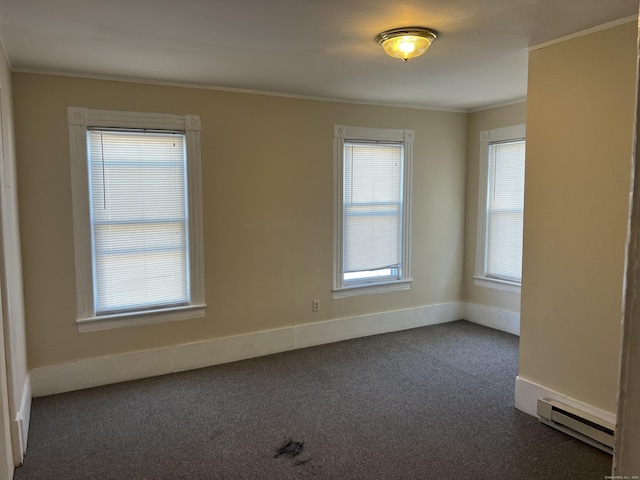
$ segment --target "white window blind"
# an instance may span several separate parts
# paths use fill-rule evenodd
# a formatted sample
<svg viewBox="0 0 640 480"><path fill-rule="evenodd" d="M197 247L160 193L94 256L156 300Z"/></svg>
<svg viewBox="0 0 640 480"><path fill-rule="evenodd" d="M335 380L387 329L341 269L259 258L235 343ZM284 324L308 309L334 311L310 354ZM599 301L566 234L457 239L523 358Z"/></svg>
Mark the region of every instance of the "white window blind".
<svg viewBox="0 0 640 480"><path fill-rule="evenodd" d="M94 298L96 315L188 304L190 300L187 202L185 136L180 132L126 131L93 129L87 132L89 145L88 151L91 210L91 226L94 268Z"/></svg>
<svg viewBox="0 0 640 480"><path fill-rule="evenodd" d="M524 200L525 148L525 140L516 140L489 144L489 159L487 211L487 239L486 276L511 281L520 282L522 266L522 239Z"/></svg>
<svg viewBox="0 0 640 480"><path fill-rule="evenodd" d="M384 277L393 277L398 278L401 265L403 176L403 145L396 143L375 143L344 141L343 246L343 269L345 282L370 278L374 281Z"/></svg>

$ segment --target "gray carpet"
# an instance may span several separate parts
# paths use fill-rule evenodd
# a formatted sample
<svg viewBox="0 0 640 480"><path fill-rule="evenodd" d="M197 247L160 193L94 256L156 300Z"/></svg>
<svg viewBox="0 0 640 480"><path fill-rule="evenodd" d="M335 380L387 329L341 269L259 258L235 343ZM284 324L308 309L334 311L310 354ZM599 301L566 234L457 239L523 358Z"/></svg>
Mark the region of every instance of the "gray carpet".
<svg viewBox="0 0 640 480"><path fill-rule="evenodd" d="M544 425L513 407L514 380L517 373L518 337L462 321L321 346L177 374L34 399L28 450L24 465L16 470L15 480L240 479L493 479L602 479L611 472L611 456Z"/></svg>

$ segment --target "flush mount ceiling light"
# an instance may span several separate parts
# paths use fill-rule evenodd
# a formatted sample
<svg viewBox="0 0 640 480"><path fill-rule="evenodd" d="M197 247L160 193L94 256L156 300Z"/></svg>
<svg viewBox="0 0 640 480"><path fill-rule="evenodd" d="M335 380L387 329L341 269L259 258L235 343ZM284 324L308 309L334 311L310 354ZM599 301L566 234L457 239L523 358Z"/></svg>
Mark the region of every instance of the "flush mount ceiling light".
<svg viewBox="0 0 640 480"><path fill-rule="evenodd" d="M427 28L421 27L406 27L402 28L398 28L385 31L376 36L376 40L382 47L389 56L401 59L406 63L408 59L420 56L426 51L437 36L436 32Z"/></svg>

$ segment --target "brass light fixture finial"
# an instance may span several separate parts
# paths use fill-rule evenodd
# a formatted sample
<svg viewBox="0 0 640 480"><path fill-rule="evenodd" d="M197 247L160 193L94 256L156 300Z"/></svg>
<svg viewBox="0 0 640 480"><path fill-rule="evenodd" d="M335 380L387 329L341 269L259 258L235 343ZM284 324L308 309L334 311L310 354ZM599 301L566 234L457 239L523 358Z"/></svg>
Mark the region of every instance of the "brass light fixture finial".
<svg viewBox="0 0 640 480"><path fill-rule="evenodd" d="M376 36L376 40L382 47L388 55L395 58L399 58L406 62L411 58L414 58L423 54L437 37L437 33L430 29L422 27L404 27L385 31Z"/></svg>

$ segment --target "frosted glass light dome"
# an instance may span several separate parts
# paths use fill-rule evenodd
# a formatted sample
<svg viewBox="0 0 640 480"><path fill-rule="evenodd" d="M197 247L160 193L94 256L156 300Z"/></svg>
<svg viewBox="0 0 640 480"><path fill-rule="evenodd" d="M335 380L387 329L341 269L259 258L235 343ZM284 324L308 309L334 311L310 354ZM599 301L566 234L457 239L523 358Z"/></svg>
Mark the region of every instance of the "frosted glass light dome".
<svg viewBox="0 0 640 480"><path fill-rule="evenodd" d="M392 57L402 59L405 63L408 59L423 55L438 35L433 31L429 29L421 27L404 27L385 31L381 33L376 37L376 41L380 44L387 54Z"/></svg>

